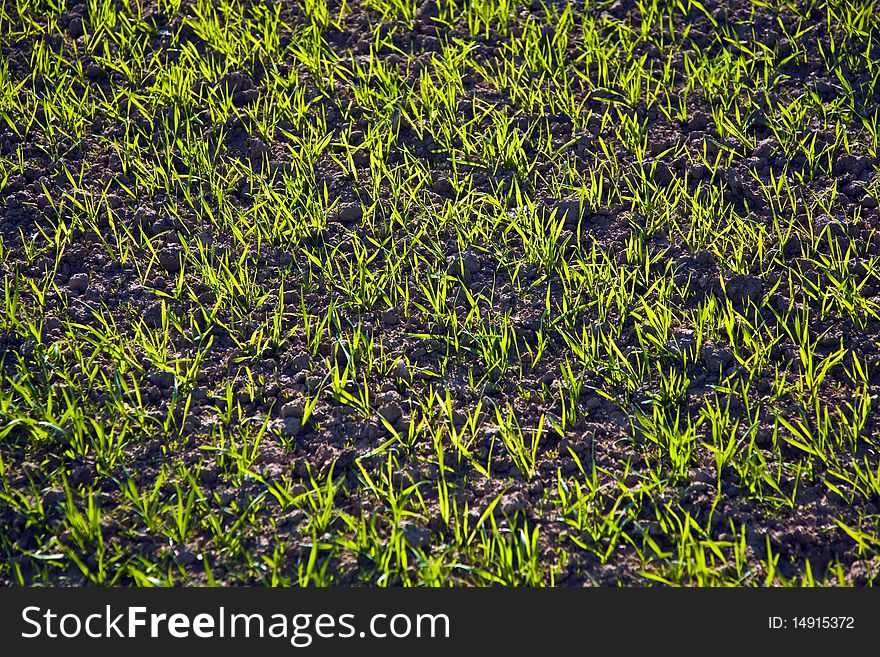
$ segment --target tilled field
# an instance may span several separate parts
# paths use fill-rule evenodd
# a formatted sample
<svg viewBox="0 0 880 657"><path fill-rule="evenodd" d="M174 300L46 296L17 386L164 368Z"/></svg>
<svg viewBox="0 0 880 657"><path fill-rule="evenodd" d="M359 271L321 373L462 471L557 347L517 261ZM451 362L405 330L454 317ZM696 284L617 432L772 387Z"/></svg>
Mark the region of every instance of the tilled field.
<svg viewBox="0 0 880 657"><path fill-rule="evenodd" d="M0 0L0 467L0 582L10 585L54 584L507 585L871 585L880 571L880 232L880 5L863 0L695 2L519 2L515 0L313 0L304 2Z"/></svg>

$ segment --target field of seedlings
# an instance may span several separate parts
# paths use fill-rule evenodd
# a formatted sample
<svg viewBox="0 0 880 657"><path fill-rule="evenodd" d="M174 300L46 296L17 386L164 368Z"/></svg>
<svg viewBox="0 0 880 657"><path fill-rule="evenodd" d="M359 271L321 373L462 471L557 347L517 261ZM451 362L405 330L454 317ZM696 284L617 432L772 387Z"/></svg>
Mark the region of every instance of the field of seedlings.
<svg viewBox="0 0 880 657"><path fill-rule="evenodd" d="M574 0L0 0L0 584L396 586L872 585L880 572L880 7L871 0Z"/></svg>

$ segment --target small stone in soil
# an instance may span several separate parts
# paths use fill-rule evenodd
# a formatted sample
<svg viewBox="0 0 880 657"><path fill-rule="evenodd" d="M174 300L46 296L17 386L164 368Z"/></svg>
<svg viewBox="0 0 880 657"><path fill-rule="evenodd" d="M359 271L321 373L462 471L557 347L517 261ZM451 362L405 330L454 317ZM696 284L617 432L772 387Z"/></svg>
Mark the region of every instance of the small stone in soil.
<svg viewBox="0 0 880 657"><path fill-rule="evenodd" d="M68 287L71 291L79 293L85 292L89 283L88 275L83 273L75 274L69 279Z"/></svg>
<svg viewBox="0 0 880 657"><path fill-rule="evenodd" d="M403 359L397 359L392 368L392 372L395 377L399 379L405 380L409 380L410 376L410 372L408 367Z"/></svg>
<svg viewBox="0 0 880 657"><path fill-rule="evenodd" d="M296 399L283 405L281 409L281 417L285 419L293 417L300 419L303 417L305 409L305 402L301 399Z"/></svg>

